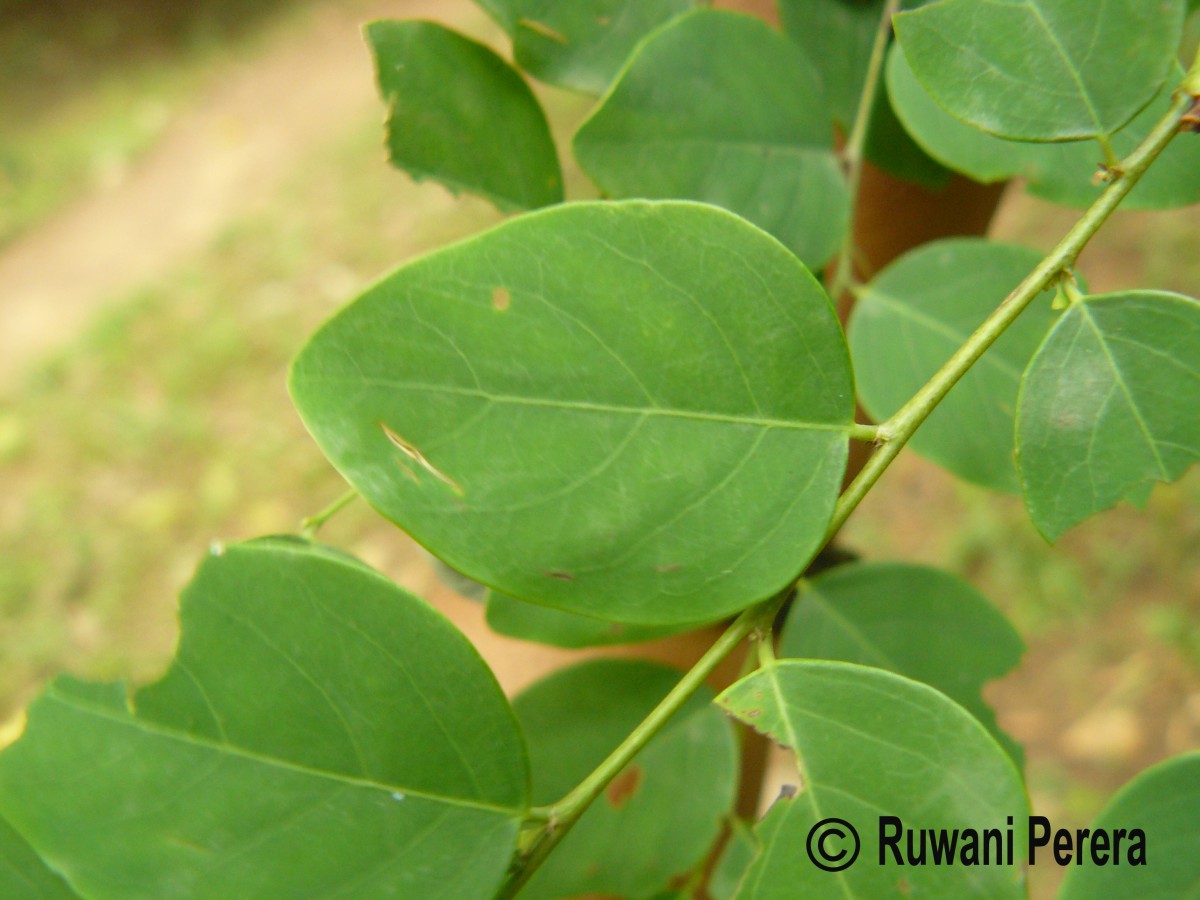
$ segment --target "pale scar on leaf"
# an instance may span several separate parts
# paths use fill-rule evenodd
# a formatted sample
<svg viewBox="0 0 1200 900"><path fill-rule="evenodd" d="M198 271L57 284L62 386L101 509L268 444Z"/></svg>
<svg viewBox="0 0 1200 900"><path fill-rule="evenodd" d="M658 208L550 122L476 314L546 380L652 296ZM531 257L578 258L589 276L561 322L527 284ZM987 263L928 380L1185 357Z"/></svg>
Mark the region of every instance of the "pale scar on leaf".
<svg viewBox="0 0 1200 900"><path fill-rule="evenodd" d="M444 484L460 497L465 495L462 487L453 479L441 471L426 458L423 453L384 423L380 422L380 427L389 441L407 457ZM419 483L414 473L401 461L401 466L413 481Z"/></svg>

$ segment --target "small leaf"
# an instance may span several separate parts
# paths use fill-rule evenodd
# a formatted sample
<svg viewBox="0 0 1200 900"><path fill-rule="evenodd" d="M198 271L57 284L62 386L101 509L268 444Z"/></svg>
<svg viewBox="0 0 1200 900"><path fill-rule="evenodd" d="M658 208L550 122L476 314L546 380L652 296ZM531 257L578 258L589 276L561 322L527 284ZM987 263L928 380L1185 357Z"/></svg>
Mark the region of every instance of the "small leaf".
<svg viewBox="0 0 1200 900"><path fill-rule="evenodd" d="M1021 747L999 729L994 714L981 695L983 685L1010 672L1019 662L1025 646L1012 625L981 593L953 574L931 567L898 563L863 563L837 567L813 578L794 604L779 648L782 656L812 659L832 659L878 667L930 685L956 701L981 721L1019 766L1022 761Z"/></svg>
<svg viewBox="0 0 1200 900"><path fill-rule="evenodd" d="M601 894L641 898L666 889L672 880L701 863L733 804L738 771L736 742L729 721L709 703L713 694L703 687L666 725L590 807L520 895L527 900ZM679 680L680 672L656 664L630 660L593 660L553 674L519 695L513 702L529 747L535 804L552 804L583 780L652 710Z"/></svg>
<svg viewBox="0 0 1200 900"><path fill-rule="evenodd" d="M567 612L527 602L496 592L487 592L486 620L489 626L497 633L511 637L567 648L580 648L635 643L651 640L693 628L690 624L676 626L630 625Z"/></svg>
<svg viewBox="0 0 1200 900"><path fill-rule="evenodd" d="M489 48L435 23L416 21L379 21L368 24L365 33L374 55L379 89L388 108L387 139L391 162L417 179L432 178L454 191L467 190L485 197L502 210L527 209L560 202L563 198L562 177L556 152L542 108L520 76Z"/></svg>
<svg viewBox="0 0 1200 900"><path fill-rule="evenodd" d="M346 556L296 541L269 539L229 548L207 559L181 601L182 635L174 663L164 679L129 698L121 685L90 685L61 677L31 706L26 734L0 756L0 809L38 852L84 894L92 897L308 896L344 893L365 896L490 896L505 875L527 807L527 765L516 721L495 680L466 639L430 607Z"/></svg>
<svg viewBox="0 0 1200 900"><path fill-rule="evenodd" d="M846 348L827 296L794 256L758 229L721 210L694 203L575 203L510 220L486 233L410 263L376 285L321 329L294 363L290 387L300 414L324 452L371 504L464 575L517 598L608 620L651 625L711 621L774 593L794 578L823 540L844 470L854 397Z"/></svg>
<svg viewBox="0 0 1200 900"><path fill-rule="evenodd" d="M892 263L867 285L854 309L848 332L861 401L872 417L881 422L894 413L930 379L1042 257L1035 250L973 238L943 240L921 246ZM1016 491L1019 485L1012 457L1013 425L1021 373L1054 320L1047 295L1035 301L953 389L912 437L911 448L965 479L994 489Z"/></svg>
<svg viewBox="0 0 1200 900"><path fill-rule="evenodd" d="M68 900L79 897L67 884L4 818L0 816L0 896L8 900Z"/></svg>
<svg viewBox="0 0 1200 900"><path fill-rule="evenodd" d="M552 3L545 0L508 0L514 11L514 51L517 64L538 79L556 85L598 95L608 87L639 41L647 34L676 16L695 7L695 0L591 0L587 2Z"/></svg>
<svg viewBox="0 0 1200 900"><path fill-rule="evenodd" d="M892 103L907 130L932 157L980 182L992 182L1019 176L1027 181L1029 192L1060 204L1082 207L1092 204L1105 187L1094 179L1104 154L1096 142L1028 143L1001 139L972 127L941 109L916 80L899 45L888 56L887 84ZM1122 203L1124 209L1168 209L1200 202L1200 142L1180 139L1171 142ZM1111 138L1114 153L1121 159L1130 153L1168 109L1172 90L1164 88L1155 100ZM1167 85L1179 84L1183 77L1182 69L1175 64Z"/></svg>
<svg viewBox="0 0 1200 900"><path fill-rule="evenodd" d="M974 717L933 688L882 670L838 662L781 661L735 683L716 701L743 722L795 750L802 779L799 793L781 796L755 829L761 850L740 884L738 898L848 897L871 898L897 896L897 883L902 879L913 897L1025 897L1023 868L1027 801L1022 781L1011 760ZM1014 823L1013 860L991 865L897 865L889 845L882 846L888 864L880 865L880 816L897 816L907 829L1007 829L1010 815ZM857 863L839 872L822 871L805 852L810 831L824 819L839 818L855 828L862 843ZM835 835L826 842L829 857L851 848ZM898 849L903 859L908 845L901 837Z"/></svg>
<svg viewBox="0 0 1200 900"><path fill-rule="evenodd" d="M1200 302L1165 292L1140 291L1089 297L1070 306L1032 359L1022 381L1017 421L1017 456L1027 507L1035 525L1049 541L1094 514L1132 497L1143 496L1153 480L1171 482L1200 457Z"/></svg>
<svg viewBox="0 0 1200 900"><path fill-rule="evenodd" d="M1200 831L1196 827L1196 810L1200 808L1200 752L1175 757L1144 771L1122 788L1099 815L1092 826L1093 837L1083 851L1084 863L1068 867L1058 900L1094 900L1107 897L1171 898L1194 896L1200 880ZM1104 829L1110 837L1106 863L1093 859L1097 843L1095 835L1097 829ZM1138 828L1144 833L1143 865L1131 865L1130 852L1136 853L1137 838L1127 833ZM1119 849L1112 839L1119 828L1127 831L1126 837ZM1053 848L1043 848L1039 853L1048 854Z"/></svg>
<svg viewBox="0 0 1200 900"><path fill-rule="evenodd" d="M725 207L770 232L812 267L825 263L837 249L848 220L850 198L834 152L832 124L820 80L797 46L757 18L705 9L680 17L642 43L604 100L575 136L574 150L581 166L610 197L691 198Z"/></svg>
<svg viewBox="0 0 1200 900"><path fill-rule="evenodd" d="M1108 135L1121 128L1158 93L1171 66L1182 31L1183 0L1108 0L1102 3L1082 3L1077 0L1016 0L982 3L971 0L944 0L895 17L896 34L921 85L951 114L989 132L1008 138L1048 141Z"/></svg>

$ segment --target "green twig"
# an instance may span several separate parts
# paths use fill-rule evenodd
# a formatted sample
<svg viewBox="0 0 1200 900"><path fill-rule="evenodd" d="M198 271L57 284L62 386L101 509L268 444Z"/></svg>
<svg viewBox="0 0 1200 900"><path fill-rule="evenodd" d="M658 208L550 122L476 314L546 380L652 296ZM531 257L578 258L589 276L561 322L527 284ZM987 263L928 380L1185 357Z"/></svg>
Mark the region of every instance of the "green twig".
<svg viewBox="0 0 1200 900"><path fill-rule="evenodd" d="M868 443L876 443L879 439L879 426L864 424L855 422L850 426L849 435L852 440Z"/></svg>
<svg viewBox="0 0 1200 900"><path fill-rule="evenodd" d="M359 495L356 490L350 489L327 507L316 514L303 519L300 526L301 536L307 540L313 540L318 530L330 519L356 499Z"/></svg>
<svg viewBox="0 0 1200 900"><path fill-rule="evenodd" d="M1080 252L1176 134L1182 117L1192 103L1189 82L1185 81L1183 88L1176 92L1169 109L1139 146L1121 163L1115 179L1058 244L1012 292L920 391L878 429L879 447L838 501L827 535L832 538L920 425L950 390L1028 305L1063 273L1073 267ZM1200 65L1199 61L1195 71L1200 87Z"/></svg>
<svg viewBox="0 0 1200 900"><path fill-rule="evenodd" d="M551 806L533 810L533 815L547 821L539 836L534 839L528 853L518 860L505 884L497 895L497 900L514 897L591 803L687 701L728 654L749 635L759 629L769 631L775 615L787 595L787 590L743 612L657 706L588 777L561 800Z"/></svg>
<svg viewBox="0 0 1200 900"><path fill-rule="evenodd" d="M855 223L867 135L880 80L885 53L890 35L892 18L898 12L901 0L887 0L878 25L854 122L841 155L845 163L850 204L850 214L828 293L836 302L853 282L853 261L855 246Z"/></svg>

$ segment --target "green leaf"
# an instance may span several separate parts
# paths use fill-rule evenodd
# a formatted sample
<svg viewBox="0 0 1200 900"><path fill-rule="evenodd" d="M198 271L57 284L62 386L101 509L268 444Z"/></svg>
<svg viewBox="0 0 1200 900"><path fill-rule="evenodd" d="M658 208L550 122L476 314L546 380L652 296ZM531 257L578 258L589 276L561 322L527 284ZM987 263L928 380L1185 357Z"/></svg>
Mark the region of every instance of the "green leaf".
<svg viewBox="0 0 1200 900"><path fill-rule="evenodd" d="M862 95L873 43L882 15L885 0L778 0L780 22L786 34L800 46L819 73L824 84L833 119L847 132L852 127Z"/></svg>
<svg viewBox="0 0 1200 900"><path fill-rule="evenodd" d="M960 578L937 568L901 563L861 563L837 567L813 578L794 604L780 645L781 656L838 660L878 667L928 684L955 700L983 723L1019 766L1023 760L1020 746L1002 732L980 691L987 682L1005 675L1017 665L1025 647L1014 627L985 597Z"/></svg>
<svg viewBox="0 0 1200 900"><path fill-rule="evenodd" d="M1095 836L1084 850L1084 863L1068 867L1058 900L1094 900L1111 897L1158 898L1162 900L1195 896L1200 879L1200 830L1196 826L1196 811L1200 806L1200 753L1193 752L1176 757L1145 770L1118 792L1093 823L1092 830L1103 829L1112 837L1118 829L1141 829L1144 833L1144 865L1130 865L1128 854L1136 842L1127 836L1118 850L1110 839L1108 864L1098 864L1091 858L1096 846ZM1039 854L1049 854L1053 847L1039 849Z"/></svg>
<svg viewBox="0 0 1200 900"><path fill-rule="evenodd" d="M970 238L936 241L911 251L880 272L859 297L849 326L849 337L861 403L876 421L883 421L910 399L932 376L1040 260L1040 253L1023 247ZM1012 457L1014 416L1021 373L1055 319L1047 295L1026 310L937 407L912 438L910 447L966 480L994 489L1016 491L1019 485Z"/></svg>
<svg viewBox="0 0 1200 900"><path fill-rule="evenodd" d="M591 806L522 892L524 900L599 894L641 898L666 889L671 881L701 863L733 804L738 772L737 746L730 723L710 702L713 694L703 687L665 726ZM534 685L513 701L527 740L533 775L534 803L546 806L562 798L612 752L675 685L681 673L656 664L632 660L593 660L556 673Z"/></svg>
<svg viewBox="0 0 1200 900"><path fill-rule="evenodd" d="M207 559L181 600L182 635L174 663L164 679L128 698L122 685L88 685L65 677L55 681L31 707L25 736L0 756L0 808L37 851L87 897L314 896L343 892L363 896L489 896L503 880L527 806L527 765L515 717L491 674L466 639L427 605L346 556L297 542L271 539L228 548Z"/></svg>
<svg viewBox="0 0 1200 900"><path fill-rule="evenodd" d="M846 135L852 128L863 90L872 48L884 8L882 0L778 0L779 14L785 33L799 44L822 78L833 118ZM879 90L871 114L864 151L868 160L895 176L934 188L946 183L951 174L927 155L909 136L896 118L885 91ZM910 0L902 5L908 9L921 5L920 0Z"/></svg>
<svg viewBox="0 0 1200 900"><path fill-rule="evenodd" d="M475 0L477 6L482 9L510 35L515 31L517 13L515 7L518 0Z"/></svg>
<svg viewBox="0 0 1200 900"><path fill-rule="evenodd" d="M66 900L79 897L67 884L8 822L4 817L0 815L0 895L8 900Z"/></svg>
<svg viewBox="0 0 1200 900"><path fill-rule="evenodd" d="M812 268L825 263L837 249L848 220L850 198L833 149L832 123L818 75L795 44L757 18L705 9L679 18L644 40L603 101L575 135L574 150L580 166L612 197L684 198L714 203L741 215L776 236Z"/></svg>
<svg viewBox="0 0 1200 900"><path fill-rule="evenodd" d="M916 80L899 45L888 56L887 84L892 103L904 125L926 152L942 163L981 182L994 182L1018 176L1027 181L1029 192L1054 202L1080 207L1090 205L1105 187L1093 180L1104 154L1095 142L1029 143L1001 139L972 127L943 111ZM1200 202L1200 141L1177 140L1171 143L1122 202L1126 209L1167 209ZM1125 158L1163 115L1170 103L1171 90L1164 89L1130 124L1111 137L1114 154ZM1183 80L1182 68L1175 64L1168 83L1173 85Z"/></svg>
<svg viewBox="0 0 1200 900"><path fill-rule="evenodd" d="M1017 422L1017 456L1027 508L1036 527L1049 541L1090 516L1132 496L1143 496L1153 481L1171 482L1200 457L1200 302L1165 292L1140 291L1089 297L1072 305L1053 329L1029 365L1021 384Z"/></svg>
<svg viewBox="0 0 1200 900"><path fill-rule="evenodd" d="M736 895L739 883L759 852L759 845L749 823L737 818L731 820L729 838L715 866L707 887L708 895L715 900L728 900Z"/></svg>
<svg viewBox="0 0 1200 900"><path fill-rule="evenodd" d="M636 643L651 640L692 628L690 624L674 626L630 625L567 612L527 602L494 591L487 594L486 620L493 631L506 636L567 648L578 648Z"/></svg>
<svg viewBox="0 0 1200 900"><path fill-rule="evenodd" d="M933 688L882 670L838 662L781 661L738 681L716 700L737 718L796 751L802 783L800 793L782 795L755 829L762 850L740 884L739 898L851 897L871 898L896 896L896 882L903 880L914 897L1024 897L1024 828L1013 829L1013 865L897 865L888 846L885 866L880 864L879 816L898 816L907 829L1007 829L1007 816L1023 824L1028 806L1021 778L1007 755L974 717ZM840 872L825 872L813 864L805 853L809 832L819 822L833 816L851 824L862 839L858 863ZM825 843L828 854L851 850L850 846L834 835ZM903 858L908 848L903 837L898 844Z"/></svg>
<svg viewBox="0 0 1200 900"><path fill-rule="evenodd" d="M387 141L391 162L417 179L432 178L454 191L465 190L484 196L502 210L527 209L560 202L564 197L559 163L544 113L524 80L492 50L435 23L416 21L377 21L366 26L366 37L374 55L378 85L387 107Z"/></svg>
<svg viewBox="0 0 1200 900"><path fill-rule="evenodd" d="M552 2L548 0L509 0L514 13L513 39L516 62L533 76L548 83L597 95L607 88L641 39L647 34L676 16L694 8L696 0L591 0L587 2Z"/></svg>
<svg viewBox="0 0 1200 900"><path fill-rule="evenodd" d="M949 113L986 131L1009 138L1046 141L1109 135L1123 126L1157 94L1167 74L1182 32L1183 0L1107 0L1101 4L1076 0L1011 0L983 3L972 0L944 0L895 17L896 34L920 83Z"/></svg>
<svg viewBox="0 0 1200 900"><path fill-rule="evenodd" d="M713 620L775 593L795 577L822 542L841 482L854 402L846 347L827 296L791 253L744 221L708 205L639 202L570 204L507 221L486 233L412 262L381 281L318 331L292 367L291 390L301 416L330 460L375 507L464 575L509 595L565 610L626 623L677 624Z"/></svg>

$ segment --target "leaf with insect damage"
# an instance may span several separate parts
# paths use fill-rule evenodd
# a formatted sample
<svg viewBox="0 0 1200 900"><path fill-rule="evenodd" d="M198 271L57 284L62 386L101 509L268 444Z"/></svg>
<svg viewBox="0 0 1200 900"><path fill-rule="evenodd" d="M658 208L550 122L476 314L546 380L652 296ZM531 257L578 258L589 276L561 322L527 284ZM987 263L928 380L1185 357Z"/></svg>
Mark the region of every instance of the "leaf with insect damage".
<svg viewBox="0 0 1200 900"><path fill-rule="evenodd" d="M419 180L430 177L454 191L464 190L481 195L504 211L533 208L560 202L564 195L558 158L543 111L525 81L491 49L431 21L375 21L366 27L366 36L374 56L378 86L387 106L387 144L392 164Z"/></svg>
<svg viewBox="0 0 1200 900"><path fill-rule="evenodd" d="M1012 861L982 865L900 865L881 835L880 815L896 816L910 829L1007 829L1008 822L1025 823L1028 807L1023 781L1009 757L974 716L931 687L879 669L841 662L785 660L769 665L734 684L719 696L716 702L741 721L794 750L801 787L783 793L755 828L760 850L741 880L736 897L786 900L800 896L869 898L897 896L897 882L903 880L912 896L1024 898L1024 829L1015 828ZM836 873L819 869L804 851L814 826L831 817L856 827L861 842L859 863ZM813 850L835 865L853 850L845 830L827 837ZM898 853L907 854L907 842L901 837ZM884 853L888 865L876 864Z"/></svg>
<svg viewBox="0 0 1200 900"><path fill-rule="evenodd" d="M840 485L853 409L853 390L845 343L829 300L808 271L777 241L728 212L688 202L577 203L530 214L408 264L381 281L323 327L294 362L290 387L300 414L327 456L365 498L457 571L510 597L625 624L666 625L712 621L780 590L798 573L823 541Z"/></svg>
<svg viewBox="0 0 1200 900"><path fill-rule="evenodd" d="M36 851L86 897L383 896L491 896L505 876L528 805L527 762L516 719L493 677L468 641L432 608L347 556L295 540L265 539L213 552L181 598L181 644L165 678L129 696L123 685L86 684L66 677L55 681L31 707L25 735L0 756L0 810Z"/></svg>

